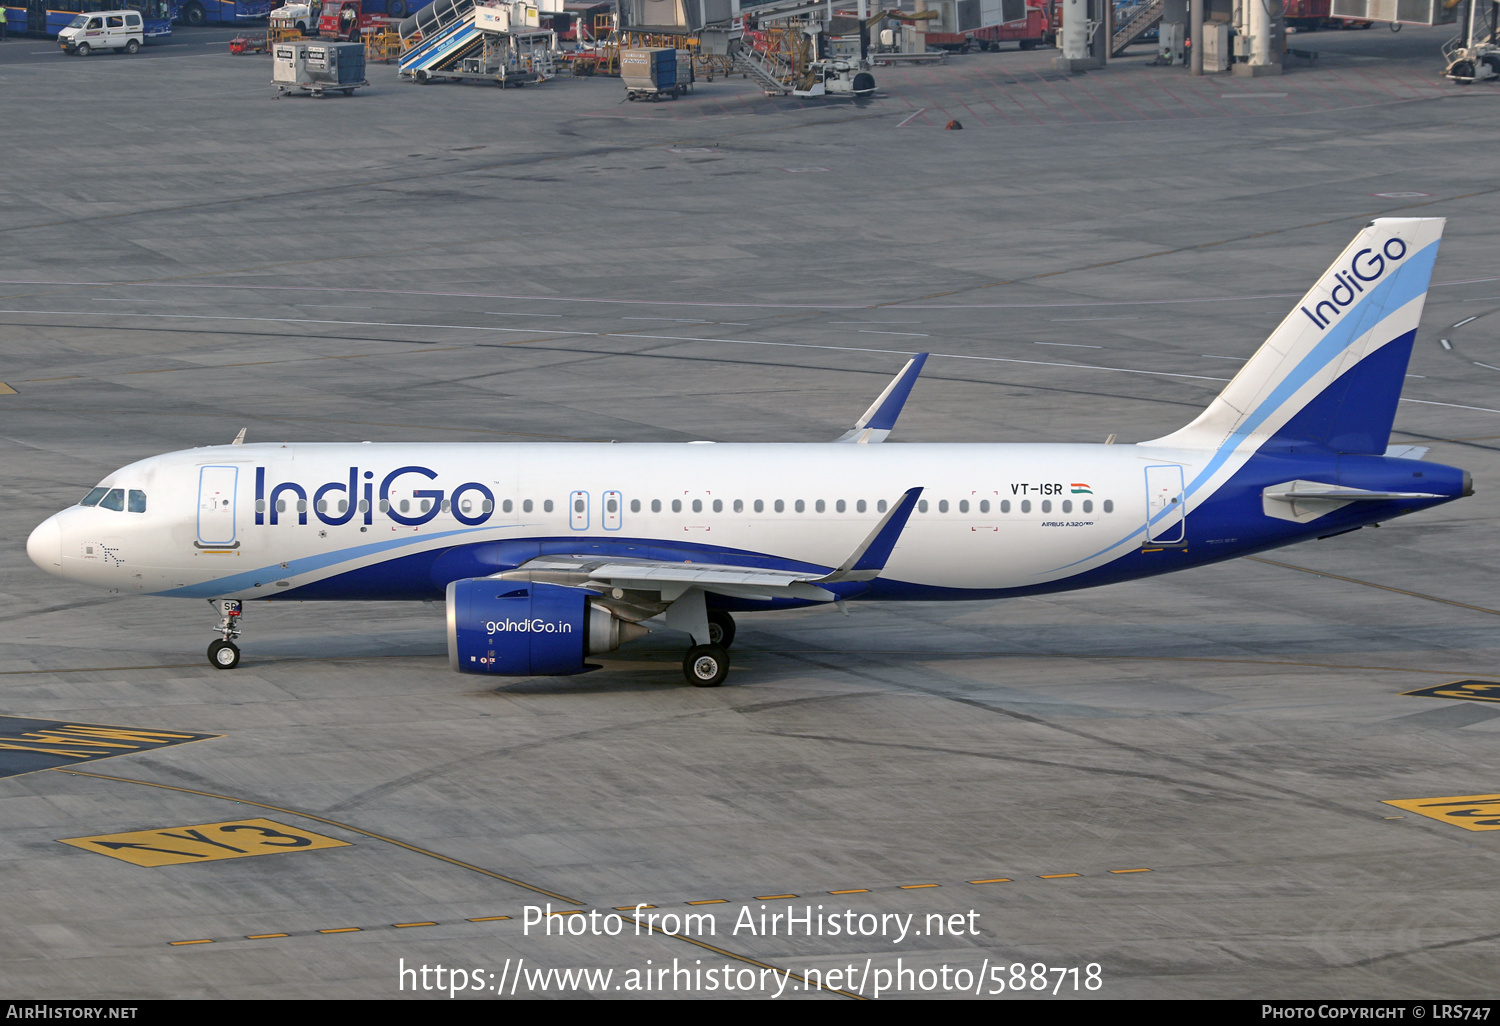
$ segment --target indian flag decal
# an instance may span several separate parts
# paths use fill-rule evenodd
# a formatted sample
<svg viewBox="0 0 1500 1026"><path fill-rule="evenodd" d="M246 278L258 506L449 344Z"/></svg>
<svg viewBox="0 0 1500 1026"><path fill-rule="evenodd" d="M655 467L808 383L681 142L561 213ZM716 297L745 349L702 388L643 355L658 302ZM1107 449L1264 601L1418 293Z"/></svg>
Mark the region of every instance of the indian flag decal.
<svg viewBox="0 0 1500 1026"><path fill-rule="evenodd" d="M1072 494L1092 494L1091 488L1085 483L1074 482L1071 486Z"/></svg>

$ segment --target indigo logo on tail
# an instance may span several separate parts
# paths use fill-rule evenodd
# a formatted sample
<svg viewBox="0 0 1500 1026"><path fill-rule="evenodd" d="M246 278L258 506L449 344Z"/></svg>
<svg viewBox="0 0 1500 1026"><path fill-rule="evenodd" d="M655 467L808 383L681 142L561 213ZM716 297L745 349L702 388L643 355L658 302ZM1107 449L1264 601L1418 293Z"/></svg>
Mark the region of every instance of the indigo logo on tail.
<svg viewBox="0 0 1500 1026"><path fill-rule="evenodd" d="M1322 300L1310 312L1304 304L1300 310L1321 329L1327 329L1344 309L1352 305L1359 294L1365 291L1363 283L1372 283L1380 279L1388 268L1406 255L1407 247L1402 239L1394 237L1386 241L1379 252L1372 248L1365 248L1355 254L1347 269L1333 272L1337 283L1330 291L1330 299Z"/></svg>

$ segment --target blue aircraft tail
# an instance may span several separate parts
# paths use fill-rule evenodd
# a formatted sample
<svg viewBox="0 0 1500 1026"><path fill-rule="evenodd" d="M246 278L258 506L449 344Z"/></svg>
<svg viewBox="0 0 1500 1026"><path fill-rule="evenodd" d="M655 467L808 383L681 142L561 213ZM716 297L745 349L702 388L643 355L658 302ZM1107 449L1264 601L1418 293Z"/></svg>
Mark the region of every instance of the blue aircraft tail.
<svg viewBox="0 0 1500 1026"><path fill-rule="evenodd" d="M1352 242L1202 415L1180 430L1142 445L1217 450L1216 469L1232 470L1232 464L1258 451L1318 451L1343 454L1379 454L1385 452L1445 221L1441 218L1383 218L1373 221Z"/></svg>

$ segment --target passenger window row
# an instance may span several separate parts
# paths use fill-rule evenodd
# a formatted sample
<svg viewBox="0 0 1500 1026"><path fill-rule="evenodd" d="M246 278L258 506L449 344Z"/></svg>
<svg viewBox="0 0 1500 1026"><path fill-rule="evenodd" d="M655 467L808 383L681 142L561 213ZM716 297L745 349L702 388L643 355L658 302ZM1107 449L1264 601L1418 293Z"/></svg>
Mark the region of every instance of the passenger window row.
<svg viewBox="0 0 1500 1026"><path fill-rule="evenodd" d="M1023 514L1032 512L1033 504L1031 499L1023 499L1018 502L1019 512ZM1039 503L1041 513L1053 513L1054 504L1052 499L1041 499ZM1011 499L999 500L999 511L1002 515L1011 513L1013 509ZM1074 513L1074 502L1070 499L1060 500L1060 512L1065 513ZM1094 513L1094 502L1090 498L1080 502L1080 513ZM945 499L937 501L937 513L942 514L950 513L950 501ZM969 500L959 500L957 504L957 513L966 514L970 512L971 504ZM991 503L988 499L977 502L978 513L985 514L991 512ZM1111 513L1115 510L1113 500L1107 499L1102 501L1101 505L1103 513ZM929 501L924 499L918 501L918 513L928 513L930 509Z"/></svg>
<svg viewBox="0 0 1500 1026"><path fill-rule="evenodd" d="M79 506L96 507L113 511L128 511L134 513L144 513L147 509L147 499L145 490L95 487L79 502Z"/></svg>
<svg viewBox="0 0 1500 1026"><path fill-rule="evenodd" d="M433 502L430 498L418 500L404 499L394 500L378 500L375 507L381 512L389 512L393 509L403 514L426 514L432 510ZM463 514L492 513L496 504L489 499L481 500L465 498L457 504ZM276 513L307 513L309 502L305 499L276 499L275 504ZM348 512L349 504L347 499L332 500L322 499L316 502L316 512L342 514ZM527 498L520 503L522 513L531 513L535 509L533 500ZM515 508L514 500L506 499L500 503L502 512L511 513ZM357 513L369 512L370 501L361 498L356 505ZM267 510L267 500L261 499L255 501L255 512L264 514ZM555 505L552 499L542 501L542 512L553 512ZM440 502L440 512L450 512L452 504L448 498Z"/></svg>
<svg viewBox="0 0 1500 1026"><path fill-rule="evenodd" d="M955 503L943 499L936 502L936 514L991 514L997 505L999 514L1032 513L1032 499L1010 500L959 500ZM654 499L649 502L650 513L661 513L668 509L673 513L725 512L726 502L721 499L664 500ZM753 513L766 513L768 506L773 513L806 513L809 507L808 500L756 500L749 504ZM402 514L426 514L432 510L432 499L378 500L377 509L384 513L395 509ZM80 504L119 510L121 490L94 489ZM465 498L459 502L459 510L466 515L491 513L496 505L493 501ZM324 500L316 502L318 512L342 515L348 511L348 499ZM276 499L276 513L307 512L308 500ZM145 492L130 490L130 511L145 512ZM1092 514L1096 506L1091 498L1078 502L1078 512ZM870 511L871 504L862 499L853 501L853 512L862 514ZM1075 512L1075 500L1063 499L1056 504L1064 514ZM850 503L840 498L832 502L833 513L849 512ZM814 513L828 513L829 501L812 500L811 508ZM1038 502L1040 513L1053 513L1055 501L1041 498ZM746 500L736 499L728 505L733 513L745 513ZM917 512L923 514L933 512L933 504L923 499L918 501ZM515 513L515 501L506 498L499 505L503 513ZM535 512L535 501L526 498L520 502L520 512ZM888 501L881 499L873 504L874 513L883 514L888 511ZM643 500L633 498L629 503L630 513L643 512ZM1106 499L1099 504L1105 514L1114 512L1114 500ZM556 508L552 499L541 502L541 512L550 513ZM267 500L256 500L256 513L266 513ZM369 500L359 500L356 511L363 513L369 510ZM440 512L451 512L450 500L442 499ZM585 513L584 499L577 499L575 512ZM610 498L608 513L616 513L616 500Z"/></svg>
<svg viewBox="0 0 1500 1026"><path fill-rule="evenodd" d="M719 499L708 500L693 499L686 505L694 513L700 513L710 510L715 513L725 512L725 500ZM788 505L784 499L771 500L770 507L776 513L785 513ZM740 513L746 512L746 500L736 499L731 502L731 512ZM765 513L767 508L767 500L755 499L751 505L754 513ZM684 500L674 498L670 503L670 512L681 513L685 508ZM649 506L651 513L662 513L664 508L663 500L652 499ZM855 513L866 513L870 506L866 500L857 500L854 504ZM792 507L795 513L804 513L807 508L806 500L793 500ZM848 511L847 501L841 499L834 502L835 512L843 513ZM820 499L813 502L815 512L827 512L827 501ZM630 512L637 513L642 511L642 500L634 499L630 501ZM876 513L885 513L888 507L887 500L878 500L875 504Z"/></svg>
<svg viewBox="0 0 1500 1026"><path fill-rule="evenodd" d="M946 499L936 501L936 513L945 514L955 510L960 514L990 514L995 505L988 498L973 503L966 498L953 503ZM693 499L690 503L691 513L701 513L707 510L717 513L725 512L725 501L720 499L711 500ZM1029 499L1020 499L1014 508L1011 499L998 501L998 513L1010 514L1015 507L1023 514L1032 512L1033 502ZM827 500L820 499L811 501L812 512L827 513L830 505ZM797 499L789 504L794 513L806 513L809 505L807 500ZM834 513L847 513L851 504L840 498L831 503ZM789 505L786 500L776 499L769 504L774 513L785 513ZM852 504L855 513L866 513L871 506L866 500L860 499ZM1079 504L1081 513L1093 513L1095 508L1093 499L1085 499ZM1075 506L1073 499L1060 500L1060 512L1073 513ZM1053 499L1042 499L1040 503L1040 513L1052 513L1054 506ZM920 499L916 511L925 514L932 511L932 504L926 499ZM674 513L684 512L684 500L672 499L669 510ZM663 500L652 499L649 506L650 512L661 513L664 509ZM753 500L753 513L764 513L768 504L762 499ZM746 501L735 499L731 506L733 513L744 513ZM874 504L875 512L883 514L888 510L887 500L877 500ZM1106 499L1101 502L1102 513L1114 512L1114 500ZM642 500L632 498L629 511L636 513L642 512Z"/></svg>

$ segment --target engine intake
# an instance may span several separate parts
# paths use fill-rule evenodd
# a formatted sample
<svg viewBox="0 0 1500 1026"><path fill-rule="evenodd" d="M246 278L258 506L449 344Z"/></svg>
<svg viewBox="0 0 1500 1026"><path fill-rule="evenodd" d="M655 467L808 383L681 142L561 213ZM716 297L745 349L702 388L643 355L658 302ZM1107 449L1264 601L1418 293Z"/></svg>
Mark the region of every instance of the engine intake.
<svg viewBox="0 0 1500 1026"><path fill-rule="evenodd" d="M543 583L507 581L488 577L452 581L447 588L447 619L449 666L460 672L515 676L573 675L597 668L584 662L585 656L613 650L623 643L648 633L646 628L615 616L608 608L591 600L597 594L583 589Z"/></svg>

